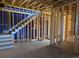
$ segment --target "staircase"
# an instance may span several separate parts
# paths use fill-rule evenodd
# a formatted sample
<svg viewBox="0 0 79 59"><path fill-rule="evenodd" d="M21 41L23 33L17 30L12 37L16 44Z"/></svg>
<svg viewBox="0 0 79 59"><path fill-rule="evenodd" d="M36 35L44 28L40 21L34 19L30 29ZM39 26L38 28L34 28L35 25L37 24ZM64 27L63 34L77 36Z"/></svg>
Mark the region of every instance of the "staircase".
<svg viewBox="0 0 79 59"><path fill-rule="evenodd" d="M13 48L14 47L13 43L14 45L13 36L10 34L4 34L0 35L0 50L3 50Z"/></svg>
<svg viewBox="0 0 79 59"><path fill-rule="evenodd" d="M39 11L35 11L27 9L22 10L22 9L19 11L17 10L20 8L13 9L14 7L9 6L5 6L5 9L4 7L3 11L12 12L18 12L16 11L20 12L21 12L28 15L25 19L22 20L11 28L7 31L7 34L0 34L0 50L4 50L7 49L15 47L14 46L14 34L21 30L23 28L27 25L38 16L39 16L40 12Z"/></svg>
<svg viewBox="0 0 79 59"><path fill-rule="evenodd" d="M23 28L29 23L37 17L40 13L41 12L33 10L27 9L22 8L24 9L22 9L18 8L12 9L15 7L7 6L2 10L12 12L18 12L16 11L20 12L21 12L28 15L28 17L27 17L18 23L10 29L8 31L9 33L14 35L14 34ZM19 9L19 11L17 10Z"/></svg>
<svg viewBox="0 0 79 59"><path fill-rule="evenodd" d="M17 24L10 29L9 28L9 33L14 35L14 34L23 28L27 25L29 24L27 23L29 23L36 18L39 14L36 14L29 16L22 21Z"/></svg>

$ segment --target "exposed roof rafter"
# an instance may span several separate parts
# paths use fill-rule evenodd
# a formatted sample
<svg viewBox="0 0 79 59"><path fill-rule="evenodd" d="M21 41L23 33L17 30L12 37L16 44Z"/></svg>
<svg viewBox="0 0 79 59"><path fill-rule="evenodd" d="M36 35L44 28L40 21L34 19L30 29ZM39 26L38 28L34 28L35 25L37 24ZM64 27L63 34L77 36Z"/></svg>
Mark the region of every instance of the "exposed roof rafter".
<svg viewBox="0 0 79 59"><path fill-rule="evenodd" d="M27 2L27 0L25 0L19 5L21 6Z"/></svg>
<svg viewBox="0 0 79 59"><path fill-rule="evenodd" d="M37 2L32 2L34 3L31 3L28 7L32 6Z"/></svg>
<svg viewBox="0 0 79 59"><path fill-rule="evenodd" d="M28 4L27 2L26 7L28 7L30 5L31 1L32 0L28 0Z"/></svg>
<svg viewBox="0 0 79 59"><path fill-rule="evenodd" d="M46 9L46 6L42 7L41 6L40 10Z"/></svg>
<svg viewBox="0 0 79 59"><path fill-rule="evenodd" d="M5 3L5 0L2 0L2 3Z"/></svg>
<svg viewBox="0 0 79 59"><path fill-rule="evenodd" d="M38 8L43 5L41 4L38 5L33 8Z"/></svg>
<svg viewBox="0 0 79 59"><path fill-rule="evenodd" d="M49 7L48 5L47 8L45 10L47 11Z"/></svg>
<svg viewBox="0 0 79 59"><path fill-rule="evenodd" d="M64 0L57 0L57 1L52 4L55 4L59 2Z"/></svg>
<svg viewBox="0 0 79 59"><path fill-rule="evenodd" d="M13 0L12 3L12 5L17 1L15 0Z"/></svg>
<svg viewBox="0 0 79 59"><path fill-rule="evenodd" d="M4 3L6 3L6 2L10 4L11 3L11 5L14 5L20 7L28 8L38 10L48 11L49 13L50 8L54 6L60 5L62 2L63 1L64 2L65 1L69 1L71 0L2 0L2 2L5 1ZM10 2L10 1L11 1L11 2Z"/></svg>

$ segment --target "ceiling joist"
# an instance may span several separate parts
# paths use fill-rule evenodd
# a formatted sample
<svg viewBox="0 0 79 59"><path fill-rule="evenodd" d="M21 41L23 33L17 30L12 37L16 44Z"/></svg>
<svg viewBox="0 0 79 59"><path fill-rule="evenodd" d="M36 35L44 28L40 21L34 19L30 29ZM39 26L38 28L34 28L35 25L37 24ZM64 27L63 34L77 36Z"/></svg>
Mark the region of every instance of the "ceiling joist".
<svg viewBox="0 0 79 59"><path fill-rule="evenodd" d="M38 5L33 8L38 8L43 5L41 4Z"/></svg>
<svg viewBox="0 0 79 59"><path fill-rule="evenodd" d="M34 2L36 3L32 6L35 7L35 5L39 2Z"/></svg>
<svg viewBox="0 0 79 59"><path fill-rule="evenodd" d="M12 5L17 1L15 0L13 0L12 3Z"/></svg>
<svg viewBox="0 0 79 59"><path fill-rule="evenodd" d="M2 0L2 3L5 3L5 0Z"/></svg>
<svg viewBox="0 0 79 59"><path fill-rule="evenodd" d="M47 8L45 10L47 11L49 7L48 5Z"/></svg>
<svg viewBox="0 0 79 59"><path fill-rule="evenodd" d="M4 2L9 2L10 4L10 1L13 3L10 5L15 5L19 7L30 8L30 9L41 10L51 12L49 11L51 7L51 6L55 6L61 4L62 1L68 1L68 0L2 0L2 2L6 1Z"/></svg>
<svg viewBox="0 0 79 59"><path fill-rule="evenodd" d="M27 0L25 0L19 5L21 6L27 2Z"/></svg>
<svg viewBox="0 0 79 59"><path fill-rule="evenodd" d="M31 1L32 0L28 0L28 3L26 4L26 8L30 5Z"/></svg>
<svg viewBox="0 0 79 59"><path fill-rule="evenodd" d="M28 7L32 6L37 2L32 2Z"/></svg>
<svg viewBox="0 0 79 59"><path fill-rule="evenodd" d="M40 10L46 9L46 6L42 7L41 6Z"/></svg>
<svg viewBox="0 0 79 59"><path fill-rule="evenodd" d="M64 1L62 0L57 0L57 1L53 3L53 5L58 3L59 2Z"/></svg>

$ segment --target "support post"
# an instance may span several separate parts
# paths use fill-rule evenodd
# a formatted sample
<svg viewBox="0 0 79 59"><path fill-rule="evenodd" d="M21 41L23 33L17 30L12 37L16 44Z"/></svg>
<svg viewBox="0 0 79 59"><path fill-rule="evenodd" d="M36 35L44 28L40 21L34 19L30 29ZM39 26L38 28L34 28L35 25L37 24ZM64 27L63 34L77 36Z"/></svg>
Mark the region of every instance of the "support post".
<svg viewBox="0 0 79 59"><path fill-rule="evenodd" d="M79 0L77 0L77 8L76 12L77 10L76 15L76 20L75 33L75 39L76 37L75 44L75 53L79 54L79 39L78 34L78 30L79 26L78 28L79 24Z"/></svg>
<svg viewBox="0 0 79 59"><path fill-rule="evenodd" d="M42 12L42 40L44 40L44 24L43 26L44 22L44 17Z"/></svg>
<svg viewBox="0 0 79 59"><path fill-rule="evenodd" d="M60 36L61 42L65 41L64 40L64 6L62 7L61 18L61 25Z"/></svg>
<svg viewBox="0 0 79 59"><path fill-rule="evenodd" d="M47 19L46 14L44 14L44 39L46 39L46 29L47 31L46 26L46 17Z"/></svg>
<svg viewBox="0 0 79 59"><path fill-rule="evenodd" d="M34 20L33 21L33 30L32 28L33 32L33 37L35 40L35 23L36 19Z"/></svg>
<svg viewBox="0 0 79 59"><path fill-rule="evenodd" d="M27 26L27 41L29 41L29 23Z"/></svg>
<svg viewBox="0 0 79 59"><path fill-rule="evenodd" d="M54 11L51 7L51 15L50 26L50 45L54 45L55 44L54 33Z"/></svg>
<svg viewBox="0 0 79 59"><path fill-rule="evenodd" d="M50 37L50 24L51 16L50 18L51 14L49 14L48 23L48 40Z"/></svg>
<svg viewBox="0 0 79 59"><path fill-rule="evenodd" d="M38 20L39 20L37 16L37 39L39 39L39 31L38 33L39 29L38 31L39 27L38 29L39 25L38 22L39 24Z"/></svg>

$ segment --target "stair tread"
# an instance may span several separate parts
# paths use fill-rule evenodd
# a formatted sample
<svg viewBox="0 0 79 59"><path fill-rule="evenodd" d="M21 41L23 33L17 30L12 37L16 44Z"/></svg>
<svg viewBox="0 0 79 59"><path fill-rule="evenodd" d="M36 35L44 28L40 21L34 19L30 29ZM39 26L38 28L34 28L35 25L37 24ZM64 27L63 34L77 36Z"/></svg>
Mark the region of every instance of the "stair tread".
<svg viewBox="0 0 79 59"><path fill-rule="evenodd" d="M12 45L8 45L10 46L6 46L0 47L0 51L1 50L12 48L15 46Z"/></svg>
<svg viewBox="0 0 79 59"><path fill-rule="evenodd" d="M13 36L11 35L0 35L0 38L11 37Z"/></svg>
<svg viewBox="0 0 79 59"><path fill-rule="evenodd" d="M12 34L6 33L0 33L0 35L10 35Z"/></svg>
<svg viewBox="0 0 79 59"><path fill-rule="evenodd" d="M14 39L8 38L6 39L0 39L0 41L5 41L12 40Z"/></svg>
<svg viewBox="0 0 79 59"><path fill-rule="evenodd" d="M0 43L0 47L2 45L6 45L13 44L13 42L11 41L9 42L4 42Z"/></svg>

